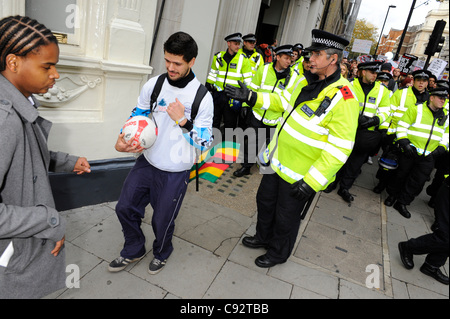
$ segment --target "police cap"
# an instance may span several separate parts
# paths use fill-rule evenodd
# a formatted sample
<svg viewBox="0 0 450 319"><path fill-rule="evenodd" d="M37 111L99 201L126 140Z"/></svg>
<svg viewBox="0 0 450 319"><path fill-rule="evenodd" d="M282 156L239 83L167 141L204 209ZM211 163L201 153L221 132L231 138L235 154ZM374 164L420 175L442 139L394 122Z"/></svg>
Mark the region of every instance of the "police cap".
<svg viewBox="0 0 450 319"><path fill-rule="evenodd" d="M243 42L244 41L256 42L256 38L255 34L248 34L242 37Z"/></svg>
<svg viewBox="0 0 450 319"><path fill-rule="evenodd" d="M226 37L225 36L225 41L230 42L228 41L232 41L241 42L242 40L242 34L240 33L233 33L235 34L231 34Z"/></svg>
<svg viewBox="0 0 450 319"><path fill-rule="evenodd" d="M438 96L446 98L448 95L448 89L446 89L443 87L436 87L438 88L430 89L429 92L430 96Z"/></svg>
<svg viewBox="0 0 450 319"><path fill-rule="evenodd" d="M372 71L377 72L379 71L380 67L382 64L382 62L378 61L372 61L370 62L366 62L358 64L358 70L368 70Z"/></svg>
<svg viewBox="0 0 450 319"><path fill-rule="evenodd" d="M291 45L283 45L274 49L274 51L276 55L285 54L292 55L293 53L293 46Z"/></svg>
<svg viewBox="0 0 450 319"><path fill-rule="evenodd" d="M426 70L417 70L411 73L413 74L414 79L419 78L423 78L428 80L432 74L430 71Z"/></svg>
<svg viewBox="0 0 450 319"><path fill-rule="evenodd" d="M394 77L389 73L385 72L379 72L377 76L377 80L388 81Z"/></svg>
<svg viewBox="0 0 450 319"><path fill-rule="evenodd" d="M328 49L330 48L344 51L345 47L349 45L349 41L346 39L331 33L322 30L314 29L312 32L312 42L311 46L307 48L307 50L314 51L318 51Z"/></svg>

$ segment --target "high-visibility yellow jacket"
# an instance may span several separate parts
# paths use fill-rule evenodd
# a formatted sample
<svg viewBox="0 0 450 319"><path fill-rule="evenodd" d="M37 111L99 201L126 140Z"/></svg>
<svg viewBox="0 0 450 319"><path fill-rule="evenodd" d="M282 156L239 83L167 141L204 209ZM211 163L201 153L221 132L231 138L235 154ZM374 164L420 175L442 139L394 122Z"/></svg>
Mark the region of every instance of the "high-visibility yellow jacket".
<svg viewBox="0 0 450 319"><path fill-rule="evenodd" d="M390 91L383 85L379 81L375 82L374 86L366 97L361 85L360 80L361 79L355 78L352 83L354 91L359 102L360 110L360 114L370 118L376 116L380 119L380 123L384 122L389 118L391 106L390 101ZM367 130L375 131L375 127L371 127Z"/></svg>
<svg viewBox="0 0 450 319"><path fill-rule="evenodd" d="M304 68L303 66L304 58L302 55L291 67L295 70L297 70L300 74L304 73Z"/></svg>
<svg viewBox="0 0 450 319"><path fill-rule="evenodd" d="M288 77L278 80L274 66L274 62L265 64L256 74L253 78L249 88L256 92L276 93L279 95L286 89L289 83L293 84L296 80L299 74L290 67ZM253 108L253 113L256 119L262 121L265 125L272 126L276 126L282 116L282 112L271 110L268 106L263 109L259 107Z"/></svg>
<svg viewBox="0 0 450 319"><path fill-rule="evenodd" d="M222 50L222 52L217 53L214 57L210 71L206 82L216 86L219 90L223 90L226 85L230 85L232 86L239 87L238 81L242 81L247 85L249 85L251 81L253 76L251 66L248 58L242 53L236 54L230 62L231 63L227 63L223 58L226 52Z"/></svg>
<svg viewBox="0 0 450 319"><path fill-rule="evenodd" d="M307 80L298 80L292 89L283 91L282 98L283 103L273 103L268 105L276 111L284 111L283 120L278 124L275 135L268 148L264 153L264 160L271 163L272 169L284 180L291 184L302 179L317 192L324 189L335 180L335 175L345 163L353 150L358 123L359 111L359 105L349 82L341 76L339 80L329 85L320 92L316 99L301 103L294 109L295 103L303 87L307 85ZM327 96L331 100L331 104L323 115L317 117L315 113ZM276 94L258 94L256 106L267 105L262 101L269 98L264 95L276 98Z"/></svg>
<svg viewBox="0 0 450 319"><path fill-rule="evenodd" d="M398 140L403 139L408 139L417 150L417 154L427 156L439 146L444 146L447 150L449 146L449 128L448 109L443 108L442 117L444 120L440 121L434 115L428 106L428 102L424 102L426 103L410 106L398 122L396 134Z"/></svg>
<svg viewBox="0 0 450 319"><path fill-rule="evenodd" d="M397 126L398 121L403 115L409 107L415 105L417 102L417 98L412 89L412 87L403 88L395 91L390 100L391 102L391 110L390 115L386 121L380 125L380 129L387 129L387 134L395 134Z"/></svg>
<svg viewBox="0 0 450 319"><path fill-rule="evenodd" d="M249 60L252 70L252 75L254 76L257 72L258 70L264 66L264 59L260 53L258 53L255 49L254 51L250 56L245 54L245 53L242 48L237 52L238 56L240 54L244 54Z"/></svg>

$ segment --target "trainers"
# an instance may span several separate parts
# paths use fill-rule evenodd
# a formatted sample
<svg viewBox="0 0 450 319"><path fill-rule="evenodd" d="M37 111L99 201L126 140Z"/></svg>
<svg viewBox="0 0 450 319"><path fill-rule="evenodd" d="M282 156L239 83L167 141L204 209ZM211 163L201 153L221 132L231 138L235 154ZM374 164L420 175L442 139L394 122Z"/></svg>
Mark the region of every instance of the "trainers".
<svg viewBox="0 0 450 319"><path fill-rule="evenodd" d="M111 272L119 272L123 270L131 263L133 263L141 260L143 257L133 259L129 259L122 257L118 257L109 264L108 270Z"/></svg>
<svg viewBox="0 0 450 319"><path fill-rule="evenodd" d="M154 258L151 262L149 266L149 271L148 269L149 274L154 275L155 275L161 271L163 269L166 264L166 260L162 261L156 258Z"/></svg>

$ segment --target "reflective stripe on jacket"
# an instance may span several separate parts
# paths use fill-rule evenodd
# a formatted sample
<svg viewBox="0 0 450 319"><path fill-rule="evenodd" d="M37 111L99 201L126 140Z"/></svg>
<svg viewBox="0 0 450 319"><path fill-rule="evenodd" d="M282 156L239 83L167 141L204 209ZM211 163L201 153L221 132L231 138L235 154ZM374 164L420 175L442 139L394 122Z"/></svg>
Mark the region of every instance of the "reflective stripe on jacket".
<svg viewBox="0 0 450 319"><path fill-rule="evenodd" d="M279 123L274 137L264 155L266 161L269 162L269 155L273 153L271 160L271 168L282 178L291 184L302 179L317 192L326 188L328 184L334 181L336 174L345 163L353 150L358 123L359 111L359 105L348 81L342 77L321 91L315 100L303 102L294 109L291 105L294 105L303 87L307 84L306 80L297 82L291 94L287 109L283 116L283 120ZM317 117L314 113L327 97L333 100L323 115ZM277 108L281 105L274 104Z"/></svg>
<svg viewBox="0 0 450 319"><path fill-rule="evenodd" d="M417 150L418 154L427 156L439 146L442 146L448 149L449 139L449 127L448 110L443 109L443 114L447 117L445 122L440 124L438 119L434 117L432 112L427 105L428 102L427 102L409 107L402 117L399 121L397 127L397 139L403 139L407 138Z"/></svg>
<svg viewBox="0 0 450 319"><path fill-rule="evenodd" d="M249 85L253 76L250 63L246 56L242 53L240 54L236 54L230 62L231 63L227 63L223 58L226 52L222 51L215 55L212 64L207 80L207 83L213 84L221 90L224 90L225 85L229 85L239 87L238 81L242 81L247 85Z"/></svg>

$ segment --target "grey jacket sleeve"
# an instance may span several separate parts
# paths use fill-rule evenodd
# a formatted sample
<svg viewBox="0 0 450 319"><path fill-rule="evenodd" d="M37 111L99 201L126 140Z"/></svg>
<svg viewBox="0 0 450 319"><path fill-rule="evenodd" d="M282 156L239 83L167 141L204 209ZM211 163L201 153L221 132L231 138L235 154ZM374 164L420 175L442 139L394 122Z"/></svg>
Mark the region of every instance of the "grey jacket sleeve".
<svg viewBox="0 0 450 319"><path fill-rule="evenodd" d="M66 222L55 209L41 205L34 207L22 207L7 205L0 203L0 239L25 238L33 237L41 239L47 239L55 242L59 241L64 237L66 230Z"/></svg>
<svg viewBox="0 0 450 319"><path fill-rule="evenodd" d="M54 152L50 151L50 165L49 170L52 172L57 173L61 173L63 172L68 173L73 172L76 163L78 159L78 157L64 153L60 152Z"/></svg>

